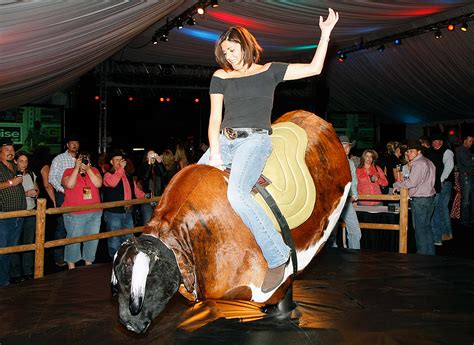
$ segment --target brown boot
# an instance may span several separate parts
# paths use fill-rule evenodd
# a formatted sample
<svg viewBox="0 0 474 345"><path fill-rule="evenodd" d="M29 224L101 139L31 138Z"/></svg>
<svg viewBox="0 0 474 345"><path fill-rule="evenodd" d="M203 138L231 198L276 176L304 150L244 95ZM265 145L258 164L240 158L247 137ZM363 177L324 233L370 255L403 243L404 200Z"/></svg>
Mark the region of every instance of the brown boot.
<svg viewBox="0 0 474 345"><path fill-rule="evenodd" d="M262 292L266 293L276 288L283 281L285 269L287 265L288 262L286 262L281 265L274 268L268 269L261 288Z"/></svg>

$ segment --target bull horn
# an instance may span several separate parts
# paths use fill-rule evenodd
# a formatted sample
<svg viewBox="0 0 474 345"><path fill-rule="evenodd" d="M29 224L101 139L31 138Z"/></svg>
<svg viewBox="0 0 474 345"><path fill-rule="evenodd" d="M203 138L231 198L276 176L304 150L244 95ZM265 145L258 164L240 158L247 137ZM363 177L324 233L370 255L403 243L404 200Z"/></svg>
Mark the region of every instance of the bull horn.
<svg viewBox="0 0 474 345"><path fill-rule="evenodd" d="M130 296L129 307L131 315L135 316L139 314L142 308L145 294L145 290L147 278L149 271L149 267L150 259L146 253L140 252L136 255L135 259L132 272L131 291Z"/></svg>
<svg viewBox="0 0 474 345"><path fill-rule="evenodd" d="M112 296L116 296L118 292L118 281L115 274L114 266L115 260L117 257L117 253L115 253L112 263L112 267L111 286L111 290Z"/></svg>

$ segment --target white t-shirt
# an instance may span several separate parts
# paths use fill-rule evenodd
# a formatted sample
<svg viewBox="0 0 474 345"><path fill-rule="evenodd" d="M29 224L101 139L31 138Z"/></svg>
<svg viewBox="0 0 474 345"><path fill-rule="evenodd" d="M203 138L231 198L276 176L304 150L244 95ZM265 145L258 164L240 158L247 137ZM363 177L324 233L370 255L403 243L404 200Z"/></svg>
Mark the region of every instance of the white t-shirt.
<svg viewBox="0 0 474 345"><path fill-rule="evenodd" d="M25 191L25 192L31 189L34 189L35 186L36 176L33 171L31 173L33 176L33 180L29 172L23 175L23 180L22 185ZM36 206L36 198L26 196L27 206L27 210L31 210L35 208Z"/></svg>

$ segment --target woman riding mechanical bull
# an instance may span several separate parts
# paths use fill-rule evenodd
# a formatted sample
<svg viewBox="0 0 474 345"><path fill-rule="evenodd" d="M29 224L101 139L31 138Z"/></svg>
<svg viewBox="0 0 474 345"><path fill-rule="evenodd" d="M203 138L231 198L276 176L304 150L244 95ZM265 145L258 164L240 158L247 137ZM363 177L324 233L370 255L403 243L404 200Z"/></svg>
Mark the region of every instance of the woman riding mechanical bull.
<svg viewBox="0 0 474 345"><path fill-rule="evenodd" d="M179 288L181 293L190 300L207 299L239 299L274 304L283 297L293 278L290 250L263 209L251 195L251 190L259 178L272 151L270 121L274 90L280 81L300 79L320 74L325 60L330 34L338 19L338 13L330 9L327 20L320 17L321 38L311 63L301 64L271 62L263 65L258 63L262 49L252 34L243 27L232 27L223 33L216 44L215 52L216 60L222 68L213 73L210 88L211 109L208 134L210 147L196 165L185 168L171 181L144 232L139 238L126 241L114 257L113 288L119 295L120 320L129 330L143 333ZM303 269L326 241L340 213L350 180L345 154L332 127L312 114L302 111L295 111L280 118L276 123L291 122L302 128L309 138L304 157L316 190L316 199L309 218L291 231L298 261L298 272ZM231 168L228 180L224 179L224 168ZM225 102L225 118L222 113Z"/></svg>

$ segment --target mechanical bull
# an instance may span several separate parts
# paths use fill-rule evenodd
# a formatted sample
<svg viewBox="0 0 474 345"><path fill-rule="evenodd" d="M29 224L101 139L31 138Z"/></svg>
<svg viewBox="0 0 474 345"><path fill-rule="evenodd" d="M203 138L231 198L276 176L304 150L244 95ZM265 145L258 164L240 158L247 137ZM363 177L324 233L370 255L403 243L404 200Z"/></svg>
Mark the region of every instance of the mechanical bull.
<svg viewBox="0 0 474 345"><path fill-rule="evenodd" d="M178 291L191 301L206 299L236 299L253 301L271 305L280 302L293 279L293 271L291 263L286 268L284 281L279 287L268 293L263 293L260 288L267 270L267 264L252 234L231 207L226 196L226 180L223 172L213 167L204 165L192 165L179 172L171 181L154 212L152 220L148 223L140 237L131 239L124 243L115 256L113 264L112 291L118 293L120 322L130 330L139 333L145 332L154 318L159 315L173 295ZM303 111L294 111L284 115L274 123L291 122L304 130L308 140L302 155L315 191L307 218L299 225L292 228L291 233L295 247L299 272L303 270L323 246L337 222L349 190L351 177L344 151L332 126L313 114Z"/></svg>

